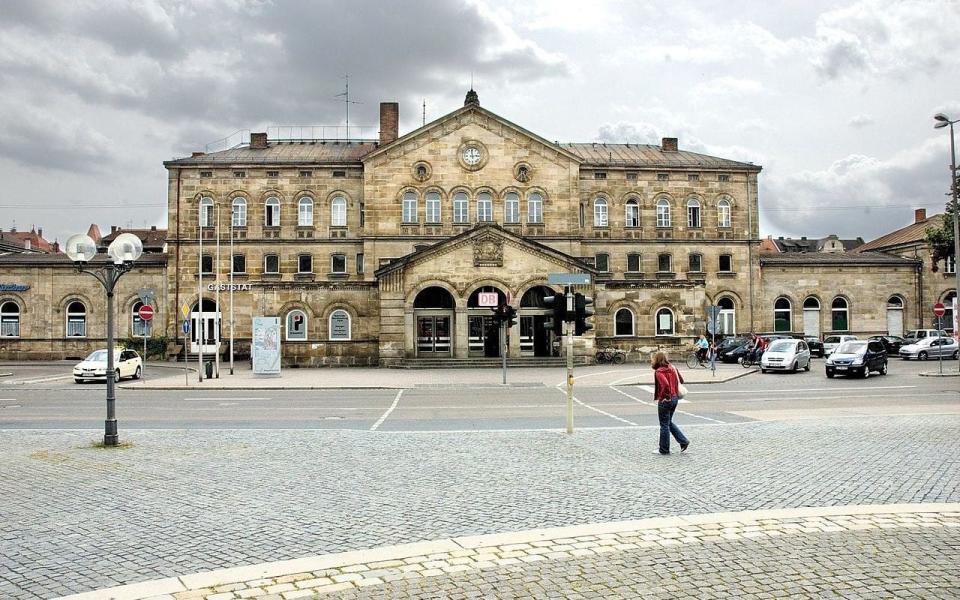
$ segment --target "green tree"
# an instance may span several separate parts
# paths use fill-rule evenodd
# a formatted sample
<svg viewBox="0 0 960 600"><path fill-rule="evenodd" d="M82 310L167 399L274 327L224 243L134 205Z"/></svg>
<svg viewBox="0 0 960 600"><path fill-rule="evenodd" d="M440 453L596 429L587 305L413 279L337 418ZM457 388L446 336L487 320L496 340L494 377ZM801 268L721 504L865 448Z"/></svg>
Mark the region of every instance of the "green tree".
<svg viewBox="0 0 960 600"><path fill-rule="evenodd" d="M953 205L952 201L947 203L946 209L944 213L941 226L935 227L926 228L925 240L930 244L934 263L933 270L937 269L936 263L949 257L954 256L955 251L953 221L954 217Z"/></svg>

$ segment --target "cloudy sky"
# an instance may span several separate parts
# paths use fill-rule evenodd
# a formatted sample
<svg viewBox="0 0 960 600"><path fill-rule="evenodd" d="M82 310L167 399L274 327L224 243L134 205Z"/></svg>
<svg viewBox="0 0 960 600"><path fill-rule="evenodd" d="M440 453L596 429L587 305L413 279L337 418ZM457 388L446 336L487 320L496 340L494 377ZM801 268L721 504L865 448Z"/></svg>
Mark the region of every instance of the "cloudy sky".
<svg viewBox="0 0 960 600"><path fill-rule="evenodd" d="M490 0L381 1L153 0L3 0L0 9L0 200L0 228L42 226L48 239L84 230L90 222L128 226L165 225L166 174L161 161L182 156L243 129L261 130L268 125L337 125L344 121L343 75L350 74L351 122L375 134L379 101L401 102L401 134L420 125L424 100L428 121L460 107L472 76L483 106L553 141L658 143L662 136L678 136L682 148L761 164L761 234L821 236L830 233L870 239L912 221L915 206L941 211L949 188L949 135L933 128L932 114L943 111L960 119L960 4L954 0L765 1L727 0L618 1L544 0L513 3Z"/></svg>

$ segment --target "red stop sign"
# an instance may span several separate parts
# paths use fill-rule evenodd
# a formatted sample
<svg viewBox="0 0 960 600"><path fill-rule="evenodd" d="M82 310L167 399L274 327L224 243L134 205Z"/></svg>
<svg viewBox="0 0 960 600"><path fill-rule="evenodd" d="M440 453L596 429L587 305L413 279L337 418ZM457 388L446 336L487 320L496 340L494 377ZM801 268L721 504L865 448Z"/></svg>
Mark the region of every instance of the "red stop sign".
<svg viewBox="0 0 960 600"><path fill-rule="evenodd" d="M938 302L934 305L933 309L934 311L934 315L938 317L942 317L945 313L945 307L943 303Z"/></svg>
<svg viewBox="0 0 960 600"><path fill-rule="evenodd" d="M147 321L151 321L155 313L155 312L152 306L148 305L143 305L138 311L138 315L142 320Z"/></svg>

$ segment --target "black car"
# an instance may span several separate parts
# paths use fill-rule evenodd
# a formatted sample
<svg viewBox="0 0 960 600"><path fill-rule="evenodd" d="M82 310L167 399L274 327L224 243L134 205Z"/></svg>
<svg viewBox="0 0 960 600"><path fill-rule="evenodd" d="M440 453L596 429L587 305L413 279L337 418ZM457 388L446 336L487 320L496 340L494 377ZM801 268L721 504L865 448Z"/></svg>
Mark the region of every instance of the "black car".
<svg viewBox="0 0 960 600"><path fill-rule="evenodd" d="M904 338L897 336L888 336L878 335L867 338L872 341L879 341L884 347L889 356L897 356L901 347L905 342Z"/></svg>
<svg viewBox="0 0 960 600"><path fill-rule="evenodd" d="M809 348L811 356L815 356L823 358L825 354L823 343L819 338L812 336L807 336L803 338L807 344Z"/></svg>
<svg viewBox="0 0 960 600"><path fill-rule="evenodd" d="M876 340L850 340L841 344L825 362L826 378L832 378L836 375L858 375L865 378L869 377L872 372L878 372L885 376L888 371L888 356L882 344Z"/></svg>
<svg viewBox="0 0 960 600"><path fill-rule="evenodd" d="M732 355L736 350L746 345L749 340L744 337L728 337L721 341L717 347L717 358L722 362L737 362L738 358L743 354Z"/></svg>

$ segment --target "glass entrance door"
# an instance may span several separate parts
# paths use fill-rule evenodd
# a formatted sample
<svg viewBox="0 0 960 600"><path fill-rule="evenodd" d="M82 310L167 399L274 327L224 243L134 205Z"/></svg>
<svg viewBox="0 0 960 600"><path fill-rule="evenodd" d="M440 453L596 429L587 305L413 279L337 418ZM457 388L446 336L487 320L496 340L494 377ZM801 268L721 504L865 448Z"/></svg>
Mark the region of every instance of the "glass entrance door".
<svg viewBox="0 0 960 600"><path fill-rule="evenodd" d="M204 312L201 325L200 313L196 312L191 314L191 352L198 353L201 351L201 345L198 340L202 334L202 351L205 353L214 353L218 351L220 338L218 325L219 319L219 313Z"/></svg>
<svg viewBox="0 0 960 600"><path fill-rule="evenodd" d="M500 357L500 329L493 319L492 315L489 316L485 315L481 316L478 315L469 317L469 348L470 354L475 356L496 357Z"/></svg>
<svg viewBox="0 0 960 600"><path fill-rule="evenodd" d="M429 356L440 355L449 356L451 351L451 335L450 326L451 320L449 316L441 316L428 315L417 317L417 356Z"/></svg>
<svg viewBox="0 0 960 600"><path fill-rule="evenodd" d="M547 319L547 315L525 315L520 317L520 345L521 353L526 356L530 356L547 357L552 355L552 332L548 330L545 326Z"/></svg>

